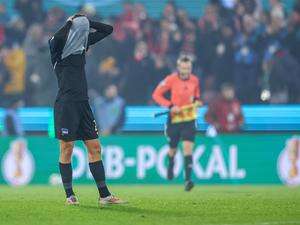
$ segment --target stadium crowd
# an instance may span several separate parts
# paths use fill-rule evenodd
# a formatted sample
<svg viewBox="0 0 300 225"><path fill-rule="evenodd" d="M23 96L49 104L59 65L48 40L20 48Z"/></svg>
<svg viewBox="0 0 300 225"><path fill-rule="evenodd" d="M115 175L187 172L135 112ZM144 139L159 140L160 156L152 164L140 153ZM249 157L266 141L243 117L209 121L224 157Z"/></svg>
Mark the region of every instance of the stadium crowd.
<svg viewBox="0 0 300 225"><path fill-rule="evenodd" d="M143 5L139 3L124 2L122 15L103 19L114 26L114 31L112 36L87 52L87 63L86 67L89 85L89 92L92 100L100 96L105 96L104 90L113 84L117 89L118 94L130 105L139 105L152 104L151 93L158 82L175 69L176 59L179 54L187 54L194 58L194 73L200 77L202 97L207 104L218 95L219 88L225 83L233 84L238 99L243 103L300 103L300 30L300 1L296 0L292 11L288 13L280 0L269 0L269 9L263 8L259 0L239 0L233 5L224 5L221 0L210 0L205 9L204 15L198 18L190 18L186 12L171 1L166 4L159 20L148 17L147 12ZM67 16L63 8L56 7L44 12L42 0L16 0L14 7L19 16L12 16L7 12L5 3L0 3L0 105L7 107L16 101L22 99L26 106L52 106L57 92L56 80L51 66L48 45L48 39L66 20ZM80 11L86 14L92 19L102 19L91 5L86 5L81 7Z"/></svg>

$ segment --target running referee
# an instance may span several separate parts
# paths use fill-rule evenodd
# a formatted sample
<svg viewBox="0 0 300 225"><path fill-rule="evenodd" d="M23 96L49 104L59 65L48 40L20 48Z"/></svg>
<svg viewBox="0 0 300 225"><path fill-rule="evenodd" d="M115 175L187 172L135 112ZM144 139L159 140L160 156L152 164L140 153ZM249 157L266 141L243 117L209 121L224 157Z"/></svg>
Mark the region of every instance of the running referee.
<svg viewBox="0 0 300 225"><path fill-rule="evenodd" d="M60 141L60 150L59 167L63 184L66 194L66 203L70 205L79 204L78 200L74 193L72 185L72 173L71 158L75 140L83 140L88 150L89 167L96 183L100 194L99 201L100 204L118 204L123 202L119 199L111 194L105 182L105 174L103 164L101 158L101 147L98 138L98 132L96 123L92 112L88 102L87 85L85 70L85 54L89 47L103 39L112 33L114 27L98 22L90 21L85 15L77 14L68 19L65 25L59 29L49 41L51 59L58 82L59 89L54 108L55 134Z"/></svg>
<svg viewBox="0 0 300 225"><path fill-rule="evenodd" d="M182 56L177 61L177 72L168 75L156 88L153 93L153 98L159 105L170 108L170 111L166 127L166 133L169 143L169 150L168 154L169 158L169 162L167 174L167 178L171 180L174 176L174 159L179 142L183 142L184 161L185 173L185 190L189 191L193 188L194 184L191 179L192 168L193 164L192 159L192 155L196 131L197 110L200 103L200 90L198 77L192 74L192 60L186 56ZM168 100L164 95L169 92L171 96Z"/></svg>

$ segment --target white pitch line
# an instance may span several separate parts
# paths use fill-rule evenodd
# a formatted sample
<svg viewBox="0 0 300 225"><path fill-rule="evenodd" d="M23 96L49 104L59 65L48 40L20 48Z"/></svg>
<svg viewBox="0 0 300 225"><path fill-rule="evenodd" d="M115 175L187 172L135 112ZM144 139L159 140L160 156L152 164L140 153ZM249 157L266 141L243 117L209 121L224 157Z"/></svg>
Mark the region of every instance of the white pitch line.
<svg viewBox="0 0 300 225"><path fill-rule="evenodd" d="M300 221L271 221L269 222L264 222L248 223L227 223L223 224L219 223L207 224L201 224L204 225L279 225L296 224L300 224Z"/></svg>
<svg viewBox="0 0 300 225"><path fill-rule="evenodd" d="M273 225L288 224L286 223L291 224L300 224L300 221L275 221L271 222L267 222L257 223L257 225Z"/></svg>

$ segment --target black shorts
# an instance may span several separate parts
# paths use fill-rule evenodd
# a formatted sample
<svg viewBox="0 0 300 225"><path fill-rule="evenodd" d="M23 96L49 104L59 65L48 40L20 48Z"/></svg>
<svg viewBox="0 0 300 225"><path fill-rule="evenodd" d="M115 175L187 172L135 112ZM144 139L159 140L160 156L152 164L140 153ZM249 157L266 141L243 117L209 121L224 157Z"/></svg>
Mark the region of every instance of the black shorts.
<svg viewBox="0 0 300 225"><path fill-rule="evenodd" d="M91 109L88 101L80 101L76 102L56 102L54 108L54 112L55 134L56 138L66 141L85 140L90 140L98 138L98 131L96 123Z"/></svg>
<svg viewBox="0 0 300 225"><path fill-rule="evenodd" d="M169 122L167 123L165 132L171 148L177 148L178 144L181 140L184 141L189 141L193 142L195 141L196 129L196 123L194 119L193 121L178 123L173 124Z"/></svg>

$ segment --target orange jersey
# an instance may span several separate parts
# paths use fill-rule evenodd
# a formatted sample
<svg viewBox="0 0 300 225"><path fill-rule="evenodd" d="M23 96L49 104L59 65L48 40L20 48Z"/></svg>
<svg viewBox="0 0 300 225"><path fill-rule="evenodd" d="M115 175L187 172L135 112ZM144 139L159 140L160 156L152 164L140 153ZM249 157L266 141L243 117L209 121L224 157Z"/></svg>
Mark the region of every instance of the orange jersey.
<svg viewBox="0 0 300 225"><path fill-rule="evenodd" d="M200 94L199 79L195 75L191 74L189 78L185 80L180 79L178 73L174 73L169 75L158 85L154 91L152 96L155 102L162 106L169 107L173 105L180 107L192 104L196 100L200 100ZM164 97L164 93L171 92L171 98L170 100Z"/></svg>

